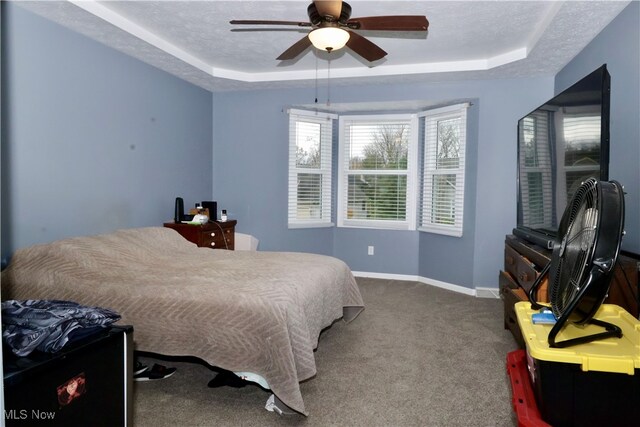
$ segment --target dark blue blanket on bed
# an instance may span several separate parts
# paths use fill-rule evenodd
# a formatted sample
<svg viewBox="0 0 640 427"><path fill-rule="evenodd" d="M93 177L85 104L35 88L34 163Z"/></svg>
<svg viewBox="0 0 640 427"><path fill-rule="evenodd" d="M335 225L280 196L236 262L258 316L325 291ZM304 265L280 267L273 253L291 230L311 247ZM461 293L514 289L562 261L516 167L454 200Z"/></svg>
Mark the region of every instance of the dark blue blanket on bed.
<svg viewBox="0 0 640 427"><path fill-rule="evenodd" d="M57 300L7 300L2 303L2 332L3 340L17 356L26 356L36 349L50 353L58 351L69 342L96 330L104 328L119 320L121 316L115 312L105 308L84 306L74 302Z"/></svg>

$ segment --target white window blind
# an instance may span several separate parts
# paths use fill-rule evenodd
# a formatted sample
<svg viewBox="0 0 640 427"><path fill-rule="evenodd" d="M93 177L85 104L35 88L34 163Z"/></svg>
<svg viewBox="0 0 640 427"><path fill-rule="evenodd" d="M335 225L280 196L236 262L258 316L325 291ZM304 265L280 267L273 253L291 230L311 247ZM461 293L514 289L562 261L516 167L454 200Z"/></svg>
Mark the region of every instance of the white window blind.
<svg viewBox="0 0 640 427"><path fill-rule="evenodd" d="M565 146L563 164L559 165L560 173L564 169L566 176L565 188L566 200L570 200L579 186L590 177L600 179L600 147L601 119L600 112L582 111L578 108L567 108L562 118L563 139Z"/></svg>
<svg viewBox="0 0 640 427"><path fill-rule="evenodd" d="M519 148L520 196L522 220L524 225L532 227L552 227L553 220L552 215L553 209L551 208L553 201L552 170L549 142L550 138L549 112L536 111L521 120L519 125L520 139L524 144Z"/></svg>
<svg viewBox="0 0 640 427"><path fill-rule="evenodd" d="M401 229L415 229L415 222L417 135L417 116L404 115L340 116L340 138L338 200L338 226L351 227Z"/></svg>
<svg viewBox="0 0 640 427"><path fill-rule="evenodd" d="M419 218L419 230L460 237L463 232L464 191L465 181L466 121L466 113L468 104L459 104L425 112L424 153L422 177L422 194Z"/></svg>
<svg viewBox="0 0 640 427"><path fill-rule="evenodd" d="M289 110L289 173L288 196L288 228L316 227L331 226L332 200L331 194L332 184L331 173L333 120L336 116L323 113L300 110Z"/></svg>

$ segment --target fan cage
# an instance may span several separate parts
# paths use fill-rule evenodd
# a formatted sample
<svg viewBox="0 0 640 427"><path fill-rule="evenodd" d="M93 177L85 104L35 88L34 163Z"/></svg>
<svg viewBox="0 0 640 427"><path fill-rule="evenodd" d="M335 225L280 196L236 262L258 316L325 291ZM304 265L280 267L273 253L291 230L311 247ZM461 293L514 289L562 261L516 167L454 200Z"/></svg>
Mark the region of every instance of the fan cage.
<svg viewBox="0 0 640 427"><path fill-rule="evenodd" d="M562 348L613 337L622 338L622 329L615 324L596 319L594 316L606 297L615 265L619 255L624 225L624 190L617 181L603 182L592 178L581 184L563 215L558 230L559 240L555 240L551 261L545 267L530 289L529 296L533 308L538 309L543 308L535 300L534 295L545 276L549 278L549 293L552 311L557 320L549 333L548 341L551 348ZM602 332L583 335L573 338L557 340L558 335L568 322L580 325L589 324L598 326Z"/></svg>
<svg viewBox="0 0 640 427"><path fill-rule="evenodd" d="M580 292L588 279L589 269L596 245L597 233L596 231L600 224L600 217L599 196L596 179L589 179L580 186L569 205L560 225L559 234L562 240L554 248L554 257L557 261L556 267L552 266L549 288L552 311L556 317L562 316Z"/></svg>

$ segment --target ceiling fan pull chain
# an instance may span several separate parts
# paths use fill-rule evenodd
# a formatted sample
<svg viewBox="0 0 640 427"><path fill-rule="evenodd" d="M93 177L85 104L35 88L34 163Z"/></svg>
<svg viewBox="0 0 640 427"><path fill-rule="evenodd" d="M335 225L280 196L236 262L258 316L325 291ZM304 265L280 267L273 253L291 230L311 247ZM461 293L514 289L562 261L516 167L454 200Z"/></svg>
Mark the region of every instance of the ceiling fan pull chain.
<svg viewBox="0 0 640 427"><path fill-rule="evenodd" d="M331 52L329 52L328 59L328 64L327 83L327 101L326 105L329 106L330 104L331 83L330 77L331 69Z"/></svg>
<svg viewBox="0 0 640 427"><path fill-rule="evenodd" d="M315 104L319 103L318 102L318 56L319 55L315 54Z"/></svg>

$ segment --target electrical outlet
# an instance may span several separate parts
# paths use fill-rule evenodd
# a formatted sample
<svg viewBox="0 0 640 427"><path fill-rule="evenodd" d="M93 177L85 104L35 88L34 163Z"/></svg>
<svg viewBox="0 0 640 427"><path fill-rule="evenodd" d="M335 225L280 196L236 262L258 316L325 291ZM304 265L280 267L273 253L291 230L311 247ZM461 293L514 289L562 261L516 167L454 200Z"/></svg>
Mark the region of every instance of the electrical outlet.
<svg viewBox="0 0 640 427"><path fill-rule="evenodd" d="M373 254L374 256L374 246L368 246L368 255L372 256Z"/></svg>

